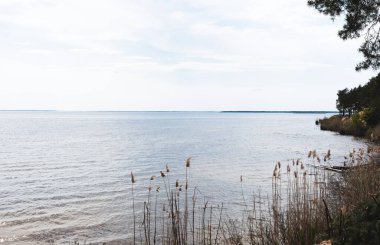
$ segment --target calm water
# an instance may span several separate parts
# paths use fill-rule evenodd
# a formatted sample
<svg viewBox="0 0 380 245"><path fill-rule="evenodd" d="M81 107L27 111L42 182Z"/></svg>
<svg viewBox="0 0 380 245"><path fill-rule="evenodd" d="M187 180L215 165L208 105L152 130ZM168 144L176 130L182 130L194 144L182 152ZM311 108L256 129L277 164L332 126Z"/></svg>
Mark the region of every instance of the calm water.
<svg viewBox="0 0 380 245"><path fill-rule="evenodd" d="M0 112L0 244L43 244L52 239L60 243L77 239L89 242L96 242L128 239L131 235L131 201L130 170L135 173L137 180L135 193L137 203L145 200L150 176L157 175L168 164L171 169L170 176L174 182L176 178L183 179L185 159L191 155L190 185L196 185L212 201L216 203L224 202L227 208L238 205L241 191L240 175L244 175L246 190L267 190L271 184L273 167L276 161L286 162L296 158L306 158L308 150L315 149L321 153L331 149L334 162L340 163L351 148L366 147L364 142L329 132L320 131L314 124L315 119L325 115L317 114L256 113L178 112Z"/></svg>

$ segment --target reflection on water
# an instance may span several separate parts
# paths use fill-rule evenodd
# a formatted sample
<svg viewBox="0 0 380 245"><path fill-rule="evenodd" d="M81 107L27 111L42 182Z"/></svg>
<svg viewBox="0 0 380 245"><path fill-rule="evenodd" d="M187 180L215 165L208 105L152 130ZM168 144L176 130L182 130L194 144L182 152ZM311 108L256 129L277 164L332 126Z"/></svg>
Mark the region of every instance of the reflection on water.
<svg viewBox="0 0 380 245"><path fill-rule="evenodd" d="M131 236L132 216L131 208L130 171L135 173L137 180L135 193L137 205L146 198L147 189L151 175L158 175L160 170L164 170L167 163L171 169L170 176L173 181L184 178L184 166L186 158L191 156L193 160L189 176L191 186L195 185L214 203L223 202L227 208L239 206L241 195L240 175L244 175L246 190L266 190L270 188L274 163L278 161L285 162L295 158L305 158L310 149L325 152L331 148L333 161L342 162L343 156L352 148L366 147L364 142L355 140L351 137L340 136L333 133L320 131L314 124L315 119L324 115L317 114L255 113L178 112L0 112L0 242L7 244L43 244L51 240L61 242L78 239L82 241L93 242L123 240Z"/></svg>

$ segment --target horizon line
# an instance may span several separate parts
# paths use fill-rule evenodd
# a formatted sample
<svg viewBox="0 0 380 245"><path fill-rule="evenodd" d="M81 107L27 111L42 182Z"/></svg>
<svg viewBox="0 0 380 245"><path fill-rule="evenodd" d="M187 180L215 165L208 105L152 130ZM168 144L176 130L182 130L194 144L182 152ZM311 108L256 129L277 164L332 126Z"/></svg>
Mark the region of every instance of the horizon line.
<svg viewBox="0 0 380 245"><path fill-rule="evenodd" d="M40 109L0 109L0 112L56 112L204 112L227 113L339 113L335 110L74 110Z"/></svg>

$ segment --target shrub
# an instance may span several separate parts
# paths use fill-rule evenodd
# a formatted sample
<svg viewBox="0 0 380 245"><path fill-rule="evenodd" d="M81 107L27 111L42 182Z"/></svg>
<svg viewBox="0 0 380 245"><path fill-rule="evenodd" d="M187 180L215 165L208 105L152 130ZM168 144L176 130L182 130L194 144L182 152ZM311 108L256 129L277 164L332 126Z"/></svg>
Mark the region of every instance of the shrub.
<svg viewBox="0 0 380 245"><path fill-rule="evenodd" d="M321 130L328 130L338 132L340 131L341 124L341 120L344 118L341 116L336 115L329 118L325 118L320 120L320 126Z"/></svg>
<svg viewBox="0 0 380 245"><path fill-rule="evenodd" d="M373 200L369 200L363 203L357 208L352 211L345 220L343 224L343 228L339 236L336 236L333 240L334 244L364 244L368 245L372 244L375 245L380 244L380 206L377 199L374 198Z"/></svg>
<svg viewBox="0 0 380 245"><path fill-rule="evenodd" d="M376 142L380 142L380 123L378 124L376 124L378 125L374 127L372 131L371 129L371 136L370 134L371 140L372 140Z"/></svg>
<svg viewBox="0 0 380 245"><path fill-rule="evenodd" d="M378 121L377 115L377 111L373 108L365 108L362 112L362 119L370 126L375 126Z"/></svg>

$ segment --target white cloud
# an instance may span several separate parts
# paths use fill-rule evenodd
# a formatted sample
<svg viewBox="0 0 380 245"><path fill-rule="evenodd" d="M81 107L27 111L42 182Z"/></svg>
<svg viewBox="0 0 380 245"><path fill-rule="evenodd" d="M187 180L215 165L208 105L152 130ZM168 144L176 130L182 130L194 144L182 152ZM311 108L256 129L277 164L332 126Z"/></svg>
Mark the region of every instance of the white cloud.
<svg viewBox="0 0 380 245"><path fill-rule="evenodd" d="M167 1L143 0L139 1L109 0L1 0L0 5L0 56L2 90L0 94L1 109L44 109L126 109L172 110L217 109L233 108L238 109L334 109L336 90L346 86L353 86L370 78L371 72L355 73L354 67L361 57L355 51L359 45L359 41L342 42L336 35L340 21L334 23L307 6L305 0L277 1L244 0L228 1L217 0ZM284 92L302 95L289 97Z"/></svg>

